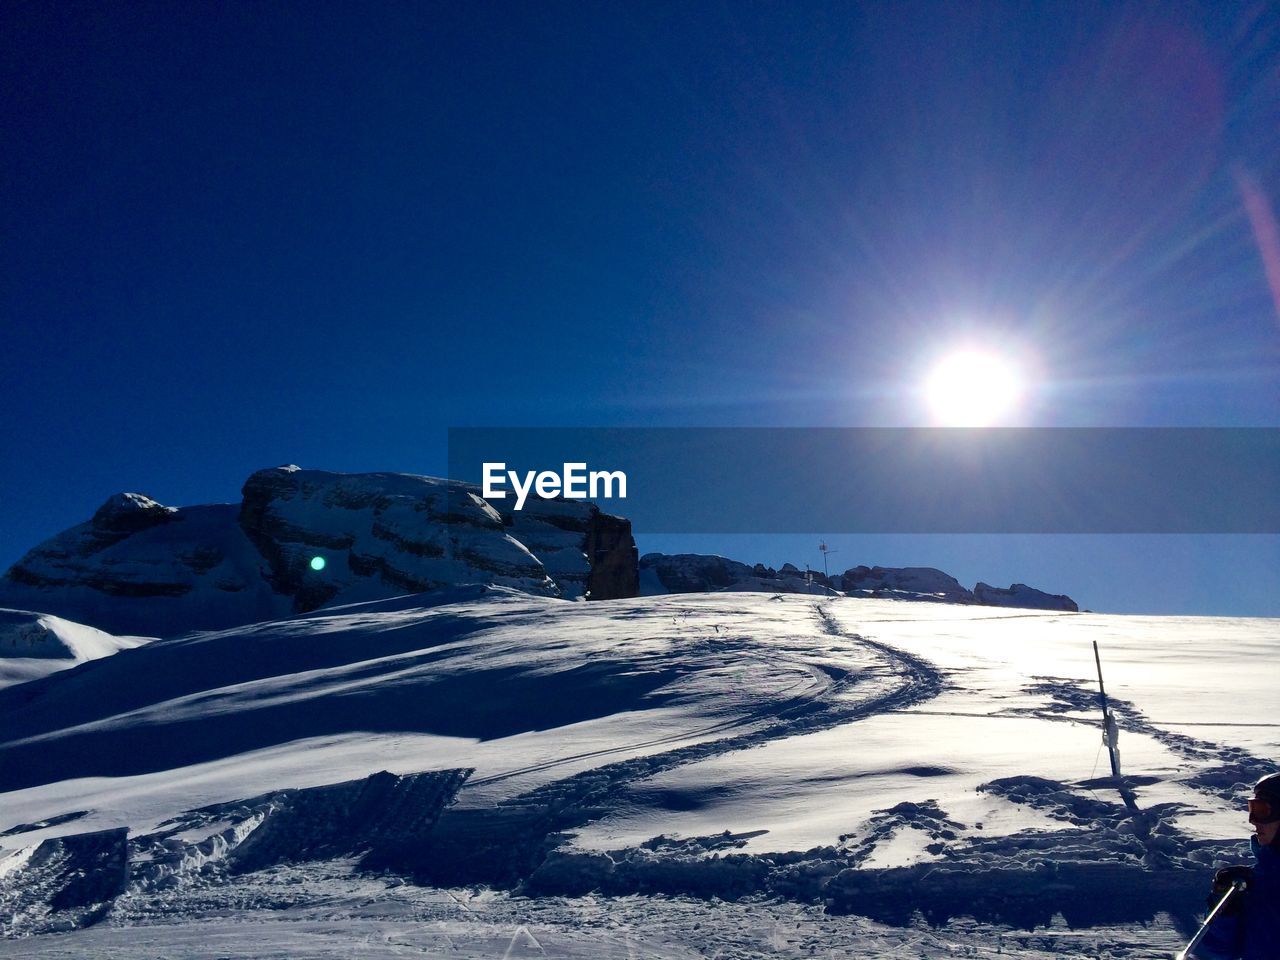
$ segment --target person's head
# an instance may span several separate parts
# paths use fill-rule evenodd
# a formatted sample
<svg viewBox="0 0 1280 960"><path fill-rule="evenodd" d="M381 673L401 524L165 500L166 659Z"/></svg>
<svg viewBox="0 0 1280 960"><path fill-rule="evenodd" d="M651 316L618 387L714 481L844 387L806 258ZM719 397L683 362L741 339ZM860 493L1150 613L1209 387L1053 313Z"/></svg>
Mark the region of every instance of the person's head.
<svg viewBox="0 0 1280 960"><path fill-rule="evenodd" d="M1255 784L1253 797L1249 802L1249 821L1254 827L1258 842L1264 846L1280 846L1277 842L1280 831L1280 773L1275 773L1262 778Z"/></svg>

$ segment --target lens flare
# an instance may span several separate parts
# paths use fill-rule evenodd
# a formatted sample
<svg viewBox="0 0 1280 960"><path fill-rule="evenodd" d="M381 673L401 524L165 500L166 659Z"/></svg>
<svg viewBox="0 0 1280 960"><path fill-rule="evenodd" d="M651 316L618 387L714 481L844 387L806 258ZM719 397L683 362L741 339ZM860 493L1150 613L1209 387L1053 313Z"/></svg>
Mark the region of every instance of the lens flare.
<svg viewBox="0 0 1280 960"><path fill-rule="evenodd" d="M1013 365L1003 358L990 354L972 351L964 351L947 356L934 367L925 384L925 396L934 419L939 425L976 427L993 425L1007 419L1016 411L1023 394L1021 378Z"/></svg>
<svg viewBox="0 0 1280 960"><path fill-rule="evenodd" d="M310 564L311 569L315 571L320 571L324 569L326 565L326 561L324 557L320 556L316 556L311 559Z"/></svg>

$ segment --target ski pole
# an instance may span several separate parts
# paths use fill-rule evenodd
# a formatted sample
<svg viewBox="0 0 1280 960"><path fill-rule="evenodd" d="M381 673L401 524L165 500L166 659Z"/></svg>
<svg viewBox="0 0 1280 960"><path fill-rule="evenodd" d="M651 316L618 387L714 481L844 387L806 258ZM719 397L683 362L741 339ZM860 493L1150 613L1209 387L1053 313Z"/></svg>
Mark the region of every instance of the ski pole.
<svg viewBox="0 0 1280 960"><path fill-rule="evenodd" d="M1184 949L1175 956L1175 960L1188 960L1207 932L1210 925L1218 916L1232 896L1239 892L1243 892L1246 887L1246 881L1239 879L1234 881L1211 911L1199 929Z"/></svg>

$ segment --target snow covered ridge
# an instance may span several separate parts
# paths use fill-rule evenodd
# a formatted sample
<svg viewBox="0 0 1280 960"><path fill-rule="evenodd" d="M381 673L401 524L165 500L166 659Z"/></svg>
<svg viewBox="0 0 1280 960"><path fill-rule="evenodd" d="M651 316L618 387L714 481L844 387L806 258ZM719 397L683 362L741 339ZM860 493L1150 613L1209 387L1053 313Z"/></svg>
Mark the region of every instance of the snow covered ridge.
<svg viewBox="0 0 1280 960"><path fill-rule="evenodd" d="M0 579L0 604L50 612L114 632L171 635L195 629L217 629L310 611L319 607L436 590L466 582L491 583L549 596L598 599L636 595L636 554L629 521L602 513L593 503L531 499L518 514L499 512L479 497L477 487L453 481L396 473L344 474L287 466L255 472L244 484L241 503L170 508L135 492L112 496L89 521L61 533L30 551Z"/></svg>
<svg viewBox="0 0 1280 960"><path fill-rule="evenodd" d="M639 560L629 520L605 514L592 502L530 497L521 510L499 510L480 496L480 487L449 480L397 473L344 474L287 466L257 471L244 484L241 503L170 507L135 492L110 497L92 518L33 548L0 579L0 606L43 611L116 634L176 635L193 630L227 628L345 604L440 590L466 583L501 585L536 595L593 600L726 589L739 592L847 594L1075 611L1074 601L1017 584L1006 590L979 584L973 592L934 568L855 567L829 579L786 565L779 570L710 556L650 554Z"/></svg>
<svg viewBox="0 0 1280 960"><path fill-rule="evenodd" d="M752 566L722 557L691 554L670 555L651 553L640 558L641 594L646 595L724 590L831 595L840 591L845 595L1077 612L1079 607L1070 597L1047 593L1017 582L1009 588L998 588L979 582L971 592L942 570L926 567L896 568L857 566L829 578L818 571L802 571L788 562L778 570L758 563Z"/></svg>
<svg viewBox="0 0 1280 960"><path fill-rule="evenodd" d="M113 635L95 628L54 616L28 611L0 608L0 687L27 681L146 643L150 638Z"/></svg>

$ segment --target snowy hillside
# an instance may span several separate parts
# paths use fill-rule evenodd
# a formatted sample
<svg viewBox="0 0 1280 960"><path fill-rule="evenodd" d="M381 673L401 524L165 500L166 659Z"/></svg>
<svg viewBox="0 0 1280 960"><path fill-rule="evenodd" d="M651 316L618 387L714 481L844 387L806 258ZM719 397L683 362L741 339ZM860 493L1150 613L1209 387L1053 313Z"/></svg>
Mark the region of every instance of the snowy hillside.
<svg viewBox="0 0 1280 960"><path fill-rule="evenodd" d="M33 612L0 608L0 687L20 683L73 667L86 661L101 658L148 642L150 638L114 636L98 629L53 616Z"/></svg>
<svg viewBox="0 0 1280 960"><path fill-rule="evenodd" d="M0 955L205 956L212 936L220 956L452 955L474 957L950 956L995 954L1168 956L1200 907L1212 866L1244 856L1241 793L1280 753L1270 679L1280 657L1280 621L1136 618L871 599L742 593L690 594L578 604L496 588L470 587L347 606L262 624L157 641L0 692L0 933ZM1098 640L1120 723L1127 806L1101 752L1092 641Z"/></svg>

